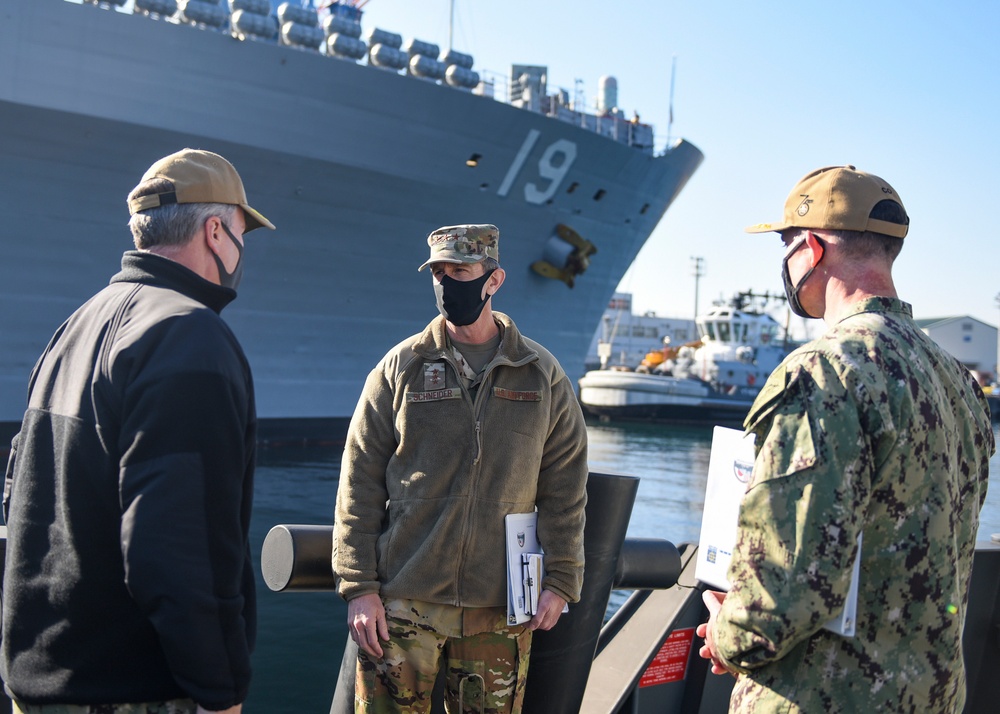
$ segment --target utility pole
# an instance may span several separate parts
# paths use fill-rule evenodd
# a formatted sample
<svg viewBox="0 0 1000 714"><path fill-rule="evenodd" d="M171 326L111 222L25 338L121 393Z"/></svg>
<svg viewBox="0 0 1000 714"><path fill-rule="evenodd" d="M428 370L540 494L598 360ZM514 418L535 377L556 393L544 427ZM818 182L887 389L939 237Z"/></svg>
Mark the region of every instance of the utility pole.
<svg viewBox="0 0 1000 714"><path fill-rule="evenodd" d="M693 275L695 278L695 293L694 316L696 321L699 314L699 282L701 277L705 274L704 269L704 258L692 256L691 259L693 262Z"/></svg>
<svg viewBox="0 0 1000 714"><path fill-rule="evenodd" d="M669 110L668 119L667 140L666 151L670 151L672 144L672 126L674 119L673 109L674 99L674 89L676 69L676 55L674 55L672 61L671 76L669 94Z"/></svg>

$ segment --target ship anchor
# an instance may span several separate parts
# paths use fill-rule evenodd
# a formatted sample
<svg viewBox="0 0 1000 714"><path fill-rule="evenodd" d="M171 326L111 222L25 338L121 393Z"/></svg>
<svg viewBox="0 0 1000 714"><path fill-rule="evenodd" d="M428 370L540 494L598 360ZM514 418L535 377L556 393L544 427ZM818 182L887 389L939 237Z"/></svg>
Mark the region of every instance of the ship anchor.
<svg viewBox="0 0 1000 714"><path fill-rule="evenodd" d="M546 243L544 257L531 265L532 270L544 277L564 281L570 288L574 287L575 278L585 272L590 263L590 256L597 252L596 247L571 228L563 224L558 224L555 232Z"/></svg>

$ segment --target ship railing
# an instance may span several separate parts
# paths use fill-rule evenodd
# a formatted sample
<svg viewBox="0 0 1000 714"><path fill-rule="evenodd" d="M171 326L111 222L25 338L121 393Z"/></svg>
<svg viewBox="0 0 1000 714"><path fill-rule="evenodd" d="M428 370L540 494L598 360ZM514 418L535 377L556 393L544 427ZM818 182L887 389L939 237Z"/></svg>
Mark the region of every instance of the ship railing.
<svg viewBox="0 0 1000 714"><path fill-rule="evenodd" d="M592 473L588 477L586 519L584 538L586 569L580 601L569 608L551 631L535 631L523 711L562 714L580 711L594 657L601 646L602 628L612 589L632 589L638 591L673 588L681 572L682 556L673 544L661 539L625 539L627 528L638 487L638 479L626 475ZM274 591L325 591L336 587L331 569L332 545L332 526L305 525L277 525L269 532L261 551L261 571L267 586ZM344 657L331 712L353 712L354 667L357 660L357 646L347 637ZM659 649L661 643L650 640L644 644L651 653ZM632 613L636 608L626 603L623 609ZM623 627L620 617L616 627Z"/></svg>
<svg viewBox="0 0 1000 714"><path fill-rule="evenodd" d="M664 541L624 539L639 480L627 476L591 474L588 483L588 518L585 532L586 570L582 600L548 632L535 632L523 714L606 714L635 711L659 711L674 714L722 714L727 711L732 678L707 674L707 661L700 657L693 629L708 616L700 595L706 587L694 578L699 548L683 543L679 550ZM1000 543L994 538L976 543L962 646L967 678L966 712L995 711L1000 694L1000 678L992 675L1000 669ZM323 578L327 590L332 585L331 562L332 545L331 526L312 526L310 557L295 535L264 545L261 568L270 587L275 574L266 572L272 565L288 572L289 564L313 561L311 578ZM354 661L345 656L331 713L353 712ZM608 598L599 595L613 587L638 588L606 624L600 627ZM0 525L0 577L2 581L7 543L7 528ZM0 682L0 706L11 706ZM290 587L303 574L282 576ZM597 517L592 505L601 503L605 518ZM596 621L600 636L592 636Z"/></svg>
<svg viewBox="0 0 1000 714"><path fill-rule="evenodd" d="M330 30L341 27L340 18L331 26L320 27L321 18L316 10L298 7L290 3L285 9L286 17L279 18L273 13L265 15L259 8L270 7L268 0L238 0L234 2L192 2L184 4L174 0L65 0L77 4L83 3L126 13L143 14L152 19L194 24L202 29L228 33L240 39L280 44L370 66L373 47L366 47L356 32ZM540 92L525 92L523 87L514 88L513 81L504 74L488 70L476 70L480 80L475 87L447 81L443 69L440 74L422 78L441 84L563 121L648 154L667 154L674 146L665 146L658 152L654 145L654 127L640 122L638 115L628 120L617 110L601 112L568 100L569 92L561 88L551 93L546 92L543 84ZM391 67L391 71L417 75L408 66ZM446 66L443 62L433 61L428 64Z"/></svg>

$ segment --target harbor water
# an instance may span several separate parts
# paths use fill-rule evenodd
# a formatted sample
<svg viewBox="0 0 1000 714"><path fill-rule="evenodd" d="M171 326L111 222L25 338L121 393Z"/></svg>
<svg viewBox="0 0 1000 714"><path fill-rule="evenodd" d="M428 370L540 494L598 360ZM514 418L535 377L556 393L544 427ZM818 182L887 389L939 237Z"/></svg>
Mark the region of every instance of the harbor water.
<svg viewBox="0 0 1000 714"><path fill-rule="evenodd" d="M325 714L329 711L346 637L346 605L333 593L272 593L264 586L258 574L259 608L257 648L254 657L254 679L244 711L250 714L293 711L308 714ZM613 425L590 423L590 471L633 475L641 478L628 532L629 537L665 538L676 543L698 542L712 435L712 428L641 424ZM253 542L257 563L262 541L270 527L279 523L320 524L331 523L339 472L340 449L280 447L262 451L258 468L253 523ZM991 460L989 493L981 517L979 540L989 540L992 533L1000 533L1000 456ZM619 606L628 594L613 592L611 607Z"/></svg>

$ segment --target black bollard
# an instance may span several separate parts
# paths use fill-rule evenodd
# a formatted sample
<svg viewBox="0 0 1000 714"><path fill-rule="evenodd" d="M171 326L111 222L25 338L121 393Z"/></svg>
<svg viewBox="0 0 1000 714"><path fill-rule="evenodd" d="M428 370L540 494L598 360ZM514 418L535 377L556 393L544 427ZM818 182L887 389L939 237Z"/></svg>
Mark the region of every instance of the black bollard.
<svg viewBox="0 0 1000 714"><path fill-rule="evenodd" d="M333 525L275 525L268 533L262 546L261 559L261 572L266 585L273 591L335 591L336 584L332 569L332 541Z"/></svg>
<svg viewBox="0 0 1000 714"><path fill-rule="evenodd" d="M620 555L613 585L614 589L636 590L655 589L669 589L676 584L682 570L681 556L676 544L662 539L638 538L627 538L624 543Z"/></svg>
<svg viewBox="0 0 1000 714"><path fill-rule="evenodd" d="M580 709L608 602L615 579L620 555L638 486L637 477L591 473L588 480L585 537L585 574L581 601L571 606L552 630L534 632L523 714L576 714Z"/></svg>

